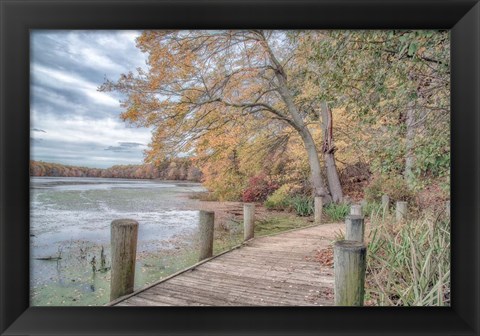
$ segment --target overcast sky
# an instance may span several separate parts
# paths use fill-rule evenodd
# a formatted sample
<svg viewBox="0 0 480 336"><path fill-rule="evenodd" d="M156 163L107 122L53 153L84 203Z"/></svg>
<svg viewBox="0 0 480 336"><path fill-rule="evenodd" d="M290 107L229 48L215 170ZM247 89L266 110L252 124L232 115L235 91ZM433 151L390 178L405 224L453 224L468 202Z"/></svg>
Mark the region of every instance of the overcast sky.
<svg viewBox="0 0 480 336"><path fill-rule="evenodd" d="M31 33L31 103L30 107L31 121L31 159L73 165L104 168L117 164L138 164L142 162L144 150L149 142L151 133L149 129L132 127L120 120L119 115L122 110L118 104L122 97L116 93L97 92L97 88L103 83L105 78L116 80L121 73L132 71L138 67L145 67L145 55L135 47L135 38L141 33L136 31L51 31L39 30Z"/></svg>

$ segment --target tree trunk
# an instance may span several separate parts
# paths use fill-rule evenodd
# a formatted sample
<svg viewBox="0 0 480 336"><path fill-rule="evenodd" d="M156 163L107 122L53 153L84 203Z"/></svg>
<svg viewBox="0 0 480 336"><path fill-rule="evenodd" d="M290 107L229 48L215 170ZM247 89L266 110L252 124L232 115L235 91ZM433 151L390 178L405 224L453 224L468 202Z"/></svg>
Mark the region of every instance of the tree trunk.
<svg viewBox="0 0 480 336"><path fill-rule="evenodd" d="M310 132L305 127L304 131L300 133L306 149L309 161L311 176L314 192L314 196L318 196L322 197L324 205L330 203L332 199L328 193L325 186L321 173L321 168L316 146Z"/></svg>
<svg viewBox="0 0 480 336"><path fill-rule="evenodd" d="M316 145L312 136L309 130L305 124L293 102L293 98L286 85L286 81L282 75L278 75L279 81L279 90L280 94L284 100L295 124L297 125L296 129L303 141L308 156L311 174L311 178L314 191L314 196L319 196L323 198L323 205L329 204L332 200L332 197L328 192L321 174L321 167Z"/></svg>
<svg viewBox="0 0 480 336"><path fill-rule="evenodd" d="M275 70L275 78L277 79L278 85L277 90L282 98L292 119L291 123L302 138L308 156L311 173L311 178L314 192L314 196L318 196L322 197L324 205L330 203L332 199L327 190L321 174L321 168L316 146L311 134L304 122L302 117L297 107L294 102L293 96L287 84L287 77L283 68L276 58L262 33L260 33L265 50L269 56L271 63Z"/></svg>
<svg viewBox="0 0 480 336"><path fill-rule="evenodd" d="M330 192L334 202L341 202L343 199L343 194L338 172L335 161L334 154L336 149L334 145L333 136L333 120L331 112L326 102L322 102L321 110L322 116L322 125L324 137L324 141L322 150L324 154L324 157L326 169L328 183Z"/></svg>

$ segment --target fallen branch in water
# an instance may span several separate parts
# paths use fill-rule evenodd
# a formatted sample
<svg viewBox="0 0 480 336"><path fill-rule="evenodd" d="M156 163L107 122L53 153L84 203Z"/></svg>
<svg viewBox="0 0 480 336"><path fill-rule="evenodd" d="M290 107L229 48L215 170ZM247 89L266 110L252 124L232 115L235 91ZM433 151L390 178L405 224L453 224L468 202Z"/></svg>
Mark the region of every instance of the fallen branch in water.
<svg viewBox="0 0 480 336"><path fill-rule="evenodd" d="M61 259L63 258L56 256L58 257L54 257L50 256L51 257L38 257L33 259L38 260L56 261Z"/></svg>

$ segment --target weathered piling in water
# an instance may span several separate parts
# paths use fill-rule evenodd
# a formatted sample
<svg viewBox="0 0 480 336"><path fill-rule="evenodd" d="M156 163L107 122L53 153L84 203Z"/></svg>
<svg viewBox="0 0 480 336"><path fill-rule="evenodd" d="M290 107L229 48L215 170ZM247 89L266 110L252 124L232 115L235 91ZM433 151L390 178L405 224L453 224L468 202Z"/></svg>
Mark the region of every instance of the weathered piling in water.
<svg viewBox="0 0 480 336"><path fill-rule="evenodd" d="M358 215L350 215L346 217L346 229L345 240L364 242L364 216Z"/></svg>
<svg viewBox="0 0 480 336"><path fill-rule="evenodd" d="M350 208L350 213L351 215L362 216L362 205L360 204L352 204Z"/></svg>
<svg viewBox="0 0 480 336"><path fill-rule="evenodd" d="M363 306L364 296L364 288L366 264L366 247L363 243L355 241L343 240L334 243L334 267L335 279L334 294L336 306Z"/></svg>
<svg viewBox="0 0 480 336"><path fill-rule="evenodd" d="M135 266L137 244L138 232L138 222L130 219L118 219L111 222L111 278L110 299L111 301L119 297L132 293L134 288Z"/></svg>
<svg viewBox="0 0 480 336"><path fill-rule="evenodd" d="M200 239L200 248L199 259L200 261L208 258L212 257L213 253L214 227L214 215L215 215L213 211L200 211L199 223Z"/></svg>
<svg viewBox="0 0 480 336"><path fill-rule="evenodd" d="M390 200L388 195L383 195L381 199L382 205L382 209L384 213L388 213L389 211L389 204Z"/></svg>
<svg viewBox="0 0 480 336"><path fill-rule="evenodd" d="M253 238L254 236L254 231L255 209L255 204L251 203L245 203L243 208L244 224L244 241L246 241Z"/></svg>
<svg viewBox="0 0 480 336"><path fill-rule="evenodd" d="M407 213L407 202L403 201L397 201L396 204L396 218L397 222L399 222L405 220Z"/></svg>
<svg viewBox="0 0 480 336"><path fill-rule="evenodd" d="M321 224L322 220L323 205L323 201L322 197L316 196L314 199L314 223L317 224Z"/></svg>

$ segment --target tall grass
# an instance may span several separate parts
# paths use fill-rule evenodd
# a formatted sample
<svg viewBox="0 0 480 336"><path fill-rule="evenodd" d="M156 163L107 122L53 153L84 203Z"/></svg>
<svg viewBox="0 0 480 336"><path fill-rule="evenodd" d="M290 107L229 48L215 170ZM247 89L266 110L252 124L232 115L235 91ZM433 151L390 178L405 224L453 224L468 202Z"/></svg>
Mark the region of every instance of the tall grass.
<svg viewBox="0 0 480 336"><path fill-rule="evenodd" d="M362 207L362 211L365 216L370 217L373 215L378 215L382 210L382 206L380 203L376 202L368 202Z"/></svg>
<svg viewBox="0 0 480 336"><path fill-rule="evenodd" d="M379 209L371 213L371 227L368 247L366 289L367 297L374 305L385 306L445 306L450 305L450 220L442 215L438 216L426 213L421 214L418 218L401 223L396 223L393 217Z"/></svg>
<svg viewBox="0 0 480 336"><path fill-rule="evenodd" d="M350 207L348 204L344 203L331 203L324 207L324 213L329 217L331 221L336 222L343 220L348 215L350 211Z"/></svg>
<svg viewBox="0 0 480 336"><path fill-rule="evenodd" d="M314 208L313 210L314 203L313 199L308 197L296 195L296 196L291 197L288 201L289 207L290 207L295 211L297 215L302 216L309 216L313 214Z"/></svg>

